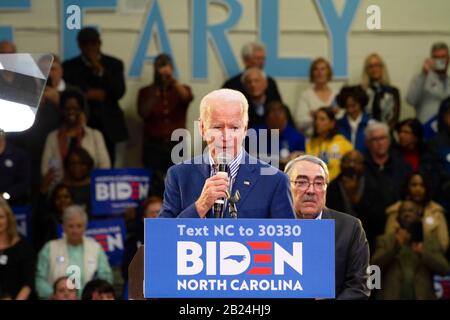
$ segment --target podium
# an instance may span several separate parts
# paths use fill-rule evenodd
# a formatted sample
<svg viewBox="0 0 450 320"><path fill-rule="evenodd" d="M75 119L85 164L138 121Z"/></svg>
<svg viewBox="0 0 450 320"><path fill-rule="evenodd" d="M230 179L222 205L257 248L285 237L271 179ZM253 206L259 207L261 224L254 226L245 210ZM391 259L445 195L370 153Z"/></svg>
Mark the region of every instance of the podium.
<svg viewBox="0 0 450 320"><path fill-rule="evenodd" d="M142 244L138 249L130 264L128 268L128 296L130 300L145 300L144 295L144 247Z"/></svg>
<svg viewBox="0 0 450 320"><path fill-rule="evenodd" d="M168 298L335 298L334 220L245 219L174 219L154 218L145 220L145 245L139 248L128 269L129 277L128 290L129 299L138 300Z"/></svg>

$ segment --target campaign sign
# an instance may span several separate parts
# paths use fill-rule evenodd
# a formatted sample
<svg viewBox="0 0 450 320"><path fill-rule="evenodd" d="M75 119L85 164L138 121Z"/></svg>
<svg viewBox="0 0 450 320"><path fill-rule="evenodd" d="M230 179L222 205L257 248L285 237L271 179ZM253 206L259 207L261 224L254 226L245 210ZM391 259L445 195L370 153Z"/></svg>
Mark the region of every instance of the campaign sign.
<svg viewBox="0 0 450 320"><path fill-rule="evenodd" d="M443 276L436 275L433 277L435 293L436 293L436 297L441 300L450 300L450 273L449 275Z"/></svg>
<svg viewBox="0 0 450 320"><path fill-rule="evenodd" d="M30 241L31 241L31 207L29 206L16 206L18 207L13 207L11 208L14 214L16 222L17 230L20 235Z"/></svg>
<svg viewBox="0 0 450 320"><path fill-rule="evenodd" d="M335 298L335 279L334 220L218 219L169 219L145 219L144 294L145 298Z"/></svg>
<svg viewBox="0 0 450 320"><path fill-rule="evenodd" d="M131 207L135 208L147 197L150 185L150 171L147 169L94 169L91 174L91 202L93 215L107 215L117 213L123 213L125 209Z"/></svg>
<svg viewBox="0 0 450 320"><path fill-rule="evenodd" d="M101 245L107 256L110 266L116 266L121 265L124 251L125 231L125 225L123 219L109 219L107 220L93 220L89 222L85 234L86 237L90 237L96 240ZM63 234L61 224L58 228L58 233L61 238Z"/></svg>

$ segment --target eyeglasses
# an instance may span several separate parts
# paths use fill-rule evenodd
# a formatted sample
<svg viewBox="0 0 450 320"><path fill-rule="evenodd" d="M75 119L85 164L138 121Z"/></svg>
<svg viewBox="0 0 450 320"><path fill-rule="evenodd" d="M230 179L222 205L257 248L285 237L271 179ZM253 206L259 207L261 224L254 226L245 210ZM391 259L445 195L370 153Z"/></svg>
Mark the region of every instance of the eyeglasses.
<svg viewBox="0 0 450 320"><path fill-rule="evenodd" d="M313 188L317 191L323 191L326 187L327 185L325 181L315 181L311 182L308 180L292 180L290 181L295 184L293 185L300 190L305 190L309 189L310 185L313 185Z"/></svg>

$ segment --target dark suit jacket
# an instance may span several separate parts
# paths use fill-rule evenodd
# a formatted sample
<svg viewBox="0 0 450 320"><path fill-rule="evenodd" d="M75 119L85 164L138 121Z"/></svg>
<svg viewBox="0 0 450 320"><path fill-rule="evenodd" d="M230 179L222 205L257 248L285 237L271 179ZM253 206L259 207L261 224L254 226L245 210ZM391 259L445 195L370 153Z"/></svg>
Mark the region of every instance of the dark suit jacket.
<svg viewBox="0 0 450 320"><path fill-rule="evenodd" d="M88 125L99 130L104 134L105 138L114 143L125 141L128 137L128 132L125 121L124 114L118 103L119 99L124 95L125 90L124 67L122 61L110 56L101 54L101 62L104 67L104 72L102 76L95 75L89 67L84 62L80 56L74 58L63 63L64 74L64 78L66 82L79 88L84 92L90 89L103 89L106 93L106 99L104 103L100 103L92 101L88 101L89 107L89 120Z"/></svg>
<svg viewBox="0 0 450 320"><path fill-rule="evenodd" d="M237 176L233 187L232 194L239 190L241 197L240 201L236 205L239 218L270 218L291 219L295 218L289 180L286 174L244 152ZM173 166L167 172L163 205L159 217L176 218L198 218L199 216L195 208L195 202L201 194L205 181L210 175L210 165L202 162L201 156ZM224 214L224 218L230 218L228 207ZM260 169L270 170L273 175L268 175ZM208 219L213 217L212 209L207 214Z"/></svg>
<svg viewBox="0 0 450 320"><path fill-rule="evenodd" d="M370 292L367 286L369 259L370 256L368 243L360 220L352 216L326 208L322 211L322 219L335 219L335 273L336 299L346 299L350 300L363 299L368 299Z"/></svg>
<svg viewBox="0 0 450 320"><path fill-rule="evenodd" d="M370 155L366 152L365 159L365 167L364 171L365 181L365 187L362 201L367 210L360 212L359 218L362 222L369 242L371 251L374 252L376 244L376 237L384 233L386 221L386 216L385 212L386 208L400 199L404 183L406 179L412 172L410 165L406 162L392 149L388 160L382 169L375 163Z"/></svg>

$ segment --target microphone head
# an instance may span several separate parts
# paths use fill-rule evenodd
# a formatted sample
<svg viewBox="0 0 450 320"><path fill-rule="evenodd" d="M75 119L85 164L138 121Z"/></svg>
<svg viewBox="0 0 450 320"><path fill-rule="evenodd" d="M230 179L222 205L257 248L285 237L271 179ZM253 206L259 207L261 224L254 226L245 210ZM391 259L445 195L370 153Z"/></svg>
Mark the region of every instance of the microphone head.
<svg viewBox="0 0 450 320"><path fill-rule="evenodd" d="M231 159L227 153L223 152L217 154L216 159L218 167L218 172L224 172L228 174L228 169L229 171L228 164L230 161L231 163Z"/></svg>

